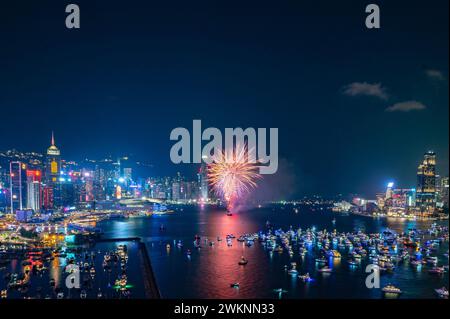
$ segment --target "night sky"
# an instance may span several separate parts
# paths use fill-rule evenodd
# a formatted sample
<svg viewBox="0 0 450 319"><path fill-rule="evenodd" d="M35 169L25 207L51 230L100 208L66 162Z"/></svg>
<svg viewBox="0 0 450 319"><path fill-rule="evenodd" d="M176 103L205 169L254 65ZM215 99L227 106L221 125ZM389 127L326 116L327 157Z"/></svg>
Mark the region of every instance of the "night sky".
<svg viewBox="0 0 450 319"><path fill-rule="evenodd" d="M173 167L169 158L171 129L181 126L191 129L193 119L201 119L204 127L278 127L280 136L279 144L281 163L280 176L296 177L292 187L296 196L317 192L326 195L354 192L371 195L381 190L390 179L405 187L415 186L417 166L425 151L431 149L437 153L439 174L447 176L449 163L448 34L448 1L242 1L17 1L0 3L0 150L15 148L22 151L43 151L49 146L51 130L55 130L56 142L65 159L100 158L108 154L132 154L155 165L154 175L174 175L176 171L189 171L193 166ZM365 6L372 2L381 6L381 30L370 30L365 27ZM65 29L65 5L76 2L81 8L81 30Z"/></svg>

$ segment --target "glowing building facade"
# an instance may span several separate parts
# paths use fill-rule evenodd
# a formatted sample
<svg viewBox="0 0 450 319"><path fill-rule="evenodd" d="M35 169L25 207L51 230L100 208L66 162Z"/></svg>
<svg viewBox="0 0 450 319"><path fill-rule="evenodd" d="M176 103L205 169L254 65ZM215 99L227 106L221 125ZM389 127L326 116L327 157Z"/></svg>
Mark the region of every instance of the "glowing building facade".
<svg viewBox="0 0 450 319"><path fill-rule="evenodd" d="M419 211L423 214L430 214L434 212L436 205L436 154L430 151L424 154L423 162L419 165L417 173L416 205Z"/></svg>
<svg viewBox="0 0 450 319"><path fill-rule="evenodd" d="M61 189L60 185L61 157L60 150L56 147L53 133L52 132L51 145L47 150L46 157L45 179L46 187L52 188L52 192L53 200L49 200L48 203L53 203L54 206L61 206Z"/></svg>

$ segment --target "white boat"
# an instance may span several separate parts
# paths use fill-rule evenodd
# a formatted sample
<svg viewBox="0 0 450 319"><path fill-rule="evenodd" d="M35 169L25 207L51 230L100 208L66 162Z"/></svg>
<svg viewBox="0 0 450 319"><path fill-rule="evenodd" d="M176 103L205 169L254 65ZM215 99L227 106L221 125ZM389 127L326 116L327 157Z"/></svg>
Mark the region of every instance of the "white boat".
<svg viewBox="0 0 450 319"><path fill-rule="evenodd" d="M333 270L330 268L326 266L322 268L317 270L319 271L317 272L324 273L331 273Z"/></svg>
<svg viewBox="0 0 450 319"><path fill-rule="evenodd" d="M294 261L292 264L291 262L291 268L288 272L288 274L292 275L296 275L298 274L297 265Z"/></svg>
<svg viewBox="0 0 450 319"><path fill-rule="evenodd" d="M304 274L306 275L299 275L298 278L302 280L304 282L308 282L312 280L309 274L309 273Z"/></svg>
<svg viewBox="0 0 450 319"><path fill-rule="evenodd" d="M391 294L400 294L403 292L399 289L401 288L394 287L396 286L389 284L382 289L382 290L384 293Z"/></svg>
<svg viewBox="0 0 450 319"><path fill-rule="evenodd" d="M449 297L449 293L447 289L444 287L443 287L439 289L435 289L436 293L438 294L440 298L447 298Z"/></svg>

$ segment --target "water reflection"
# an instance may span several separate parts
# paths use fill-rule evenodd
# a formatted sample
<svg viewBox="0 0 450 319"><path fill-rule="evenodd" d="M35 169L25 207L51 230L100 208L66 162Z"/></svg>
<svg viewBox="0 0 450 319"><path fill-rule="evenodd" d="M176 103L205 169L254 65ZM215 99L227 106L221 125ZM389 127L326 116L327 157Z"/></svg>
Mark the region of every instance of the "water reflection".
<svg viewBox="0 0 450 319"><path fill-rule="evenodd" d="M225 238L227 234L241 235L265 229L266 221L270 221L272 225L286 229L290 225L304 229L315 225L317 229L330 228L331 219L336 218L336 226L331 227L341 231L364 230L369 233L380 232L388 228L398 232L405 231L409 228L428 227L430 222L406 221L387 219L376 219L359 216L341 216L326 212L309 212L304 206L297 214L290 210L282 211L262 208L227 217L224 211L211 210L206 206L202 211L186 207L183 212L153 218L130 220L126 222L116 221L109 221L102 226L107 236L117 237L117 231L123 236L140 236L146 239L159 286L164 298L272 298L277 296L273 289L283 288L282 298L379 298L380 294L365 288L365 263L358 260L356 265L352 266L347 263L346 254L339 258L326 259L326 265L333 269L333 273L317 273L313 246L308 246L305 257L301 257L296 247L292 258L286 253L274 253L257 242L251 248L234 240L232 247L228 247ZM434 298L435 282L428 281L429 275L405 265L393 274L382 278L384 285L387 280L409 287L407 297ZM284 266L297 261L299 274L310 273L315 281L306 284L296 277L288 275L284 270ZM202 236L202 248L198 250L192 248L195 234ZM249 261L247 266L238 266L241 255ZM175 244L179 239L185 245L181 248L176 248ZM158 229L162 223L167 228L162 232ZM231 283L239 283L239 288L232 288ZM192 249L192 255L187 255L187 249ZM165 246L169 243L173 247L169 249ZM217 237L224 239L217 242ZM211 240L215 245L209 246Z"/></svg>

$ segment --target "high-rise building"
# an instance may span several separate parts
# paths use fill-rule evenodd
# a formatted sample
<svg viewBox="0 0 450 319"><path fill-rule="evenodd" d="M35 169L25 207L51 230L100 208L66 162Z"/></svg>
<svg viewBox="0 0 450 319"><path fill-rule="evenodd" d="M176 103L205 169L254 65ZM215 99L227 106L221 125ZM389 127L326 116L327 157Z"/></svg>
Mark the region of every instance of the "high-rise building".
<svg viewBox="0 0 450 319"><path fill-rule="evenodd" d="M424 154L424 158L421 164L419 165L417 173L416 205L422 214L430 214L434 212L436 205L436 154L430 151Z"/></svg>
<svg viewBox="0 0 450 319"><path fill-rule="evenodd" d="M392 198L393 192L393 188L394 184L393 182L389 182L387 186L387 187L385 195L385 199L387 200Z"/></svg>
<svg viewBox="0 0 450 319"><path fill-rule="evenodd" d="M45 186L43 189L43 205L44 209L52 209L54 206L54 201L53 188L51 187Z"/></svg>
<svg viewBox="0 0 450 319"><path fill-rule="evenodd" d="M24 209L25 201L27 197L26 192L26 182L27 178L26 171L26 164L16 161L18 162L10 162L10 205L11 213L15 213L18 210Z"/></svg>
<svg viewBox="0 0 450 319"><path fill-rule="evenodd" d="M446 177L441 178L440 184L439 201L441 204L443 208L449 208L449 178L448 176Z"/></svg>
<svg viewBox="0 0 450 319"><path fill-rule="evenodd" d="M124 176L123 176L125 180L129 185L132 180L132 168L123 168L123 172Z"/></svg>
<svg viewBox="0 0 450 319"><path fill-rule="evenodd" d="M173 201L177 201L180 200L180 183L178 182L173 182L172 187L172 199Z"/></svg>
<svg viewBox="0 0 450 319"><path fill-rule="evenodd" d="M27 178L27 208L34 210L35 212L41 210L41 171L37 170L26 170Z"/></svg>
<svg viewBox="0 0 450 319"><path fill-rule="evenodd" d="M200 200L205 202L208 201L209 189L208 184L207 167L205 163L203 163L200 168L198 175L197 173L198 179L198 180Z"/></svg>
<svg viewBox="0 0 450 319"><path fill-rule="evenodd" d="M56 207L61 205L61 192L60 181L61 163L60 150L56 146L53 132L52 131L51 146L47 150L46 157L45 178L45 182L47 187L51 187L53 190L53 203Z"/></svg>

